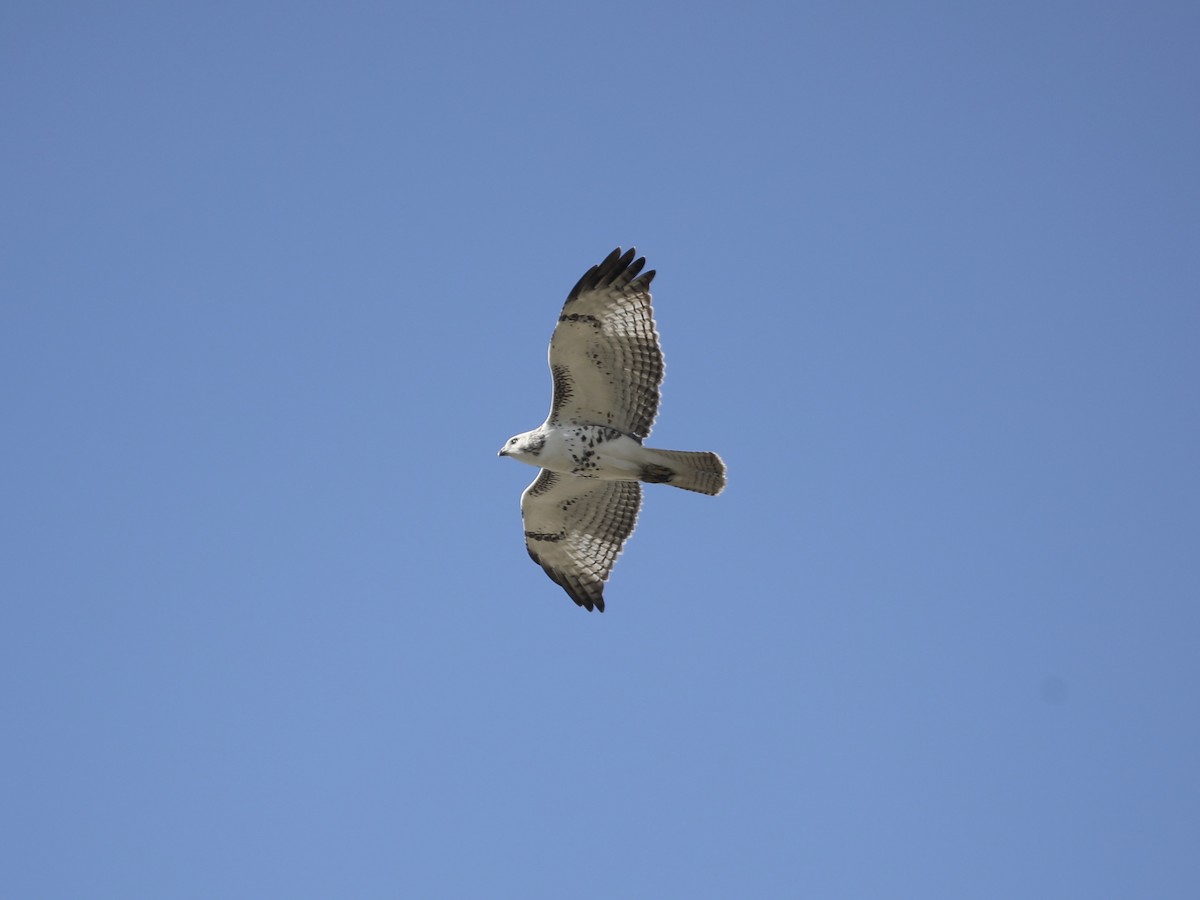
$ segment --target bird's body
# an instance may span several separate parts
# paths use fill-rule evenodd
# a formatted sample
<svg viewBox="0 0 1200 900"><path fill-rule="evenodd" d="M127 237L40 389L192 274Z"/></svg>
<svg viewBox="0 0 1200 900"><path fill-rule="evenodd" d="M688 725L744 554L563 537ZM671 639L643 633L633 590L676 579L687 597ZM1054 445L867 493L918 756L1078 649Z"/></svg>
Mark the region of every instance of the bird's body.
<svg viewBox="0 0 1200 900"><path fill-rule="evenodd" d="M719 493L724 484L723 467L715 453L683 451L662 451L646 447L636 438L610 426L590 425L554 425L547 423L534 430L512 438L500 454L554 472L584 478L668 484L708 494Z"/></svg>
<svg viewBox="0 0 1200 900"><path fill-rule="evenodd" d="M664 364L652 315L649 285L655 272L640 274L645 262L631 249L622 255L619 248L582 277L566 300L550 345L549 360L554 386L550 415L542 426L511 438L499 452L543 470L521 497L526 543L531 557L582 607L604 611L603 586L625 541L634 529L641 498L640 482L662 483L708 494L718 494L725 486L725 465L715 453L657 450L643 446L657 413Z"/></svg>
<svg viewBox="0 0 1200 900"><path fill-rule="evenodd" d="M522 461L556 472L582 477L616 480L637 480L644 465L651 462L650 453L634 438L610 426L594 425L544 425L520 437L512 452L505 453ZM524 447L538 447L537 452L522 452Z"/></svg>

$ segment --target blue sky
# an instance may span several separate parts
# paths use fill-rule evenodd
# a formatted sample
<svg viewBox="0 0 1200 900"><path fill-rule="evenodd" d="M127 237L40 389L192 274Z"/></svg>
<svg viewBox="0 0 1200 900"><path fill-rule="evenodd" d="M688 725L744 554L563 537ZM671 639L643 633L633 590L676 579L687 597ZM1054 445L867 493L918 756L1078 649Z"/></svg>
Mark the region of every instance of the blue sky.
<svg viewBox="0 0 1200 900"><path fill-rule="evenodd" d="M1200 664L1198 660L1200 240L1200 13L1188 3L646 4L13 3L1 11L0 398L4 412L0 532L3 895L24 898L500 897L1189 898L1200 895ZM550 399L544 349L567 289L614 247L635 244L658 272L654 299L668 367L654 445L721 452L731 485L718 499L653 488L598 616L578 609L525 556L517 500L534 471L495 455L503 439L541 423Z"/></svg>

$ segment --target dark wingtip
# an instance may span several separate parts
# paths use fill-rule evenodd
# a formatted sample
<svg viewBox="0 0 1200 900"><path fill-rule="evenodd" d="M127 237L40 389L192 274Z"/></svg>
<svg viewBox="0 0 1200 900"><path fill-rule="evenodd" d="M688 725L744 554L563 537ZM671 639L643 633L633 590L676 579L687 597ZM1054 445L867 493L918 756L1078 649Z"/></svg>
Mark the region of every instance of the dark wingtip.
<svg viewBox="0 0 1200 900"><path fill-rule="evenodd" d="M549 578L564 590L573 602L589 611L604 611L603 587L602 582L599 596L592 596L578 583L573 583L572 580L542 562L535 552L527 546L527 550L532 560L540 566Z"/></svg>
<svg viewBox="0 0 1200 900"><path fill-rule="evenodd" d="M624 276L622 284L636 281L645 286L649 285L655 274L653 270L639 275L645 264L645 257L637 257L637 248L631 247L624 252L619 245L600 263L589 268L568 294L566 303L577 299L580 294L606 284L613 283Z"/></svg>
<svg viewBox="0 0 1200 900"><path fill-rule="evenodd" d="M581 589L577 586L559 582L564 589L575 603L590 612L596 611L603 612L605 607L602 593L598 596L593 596Z"/></svg>

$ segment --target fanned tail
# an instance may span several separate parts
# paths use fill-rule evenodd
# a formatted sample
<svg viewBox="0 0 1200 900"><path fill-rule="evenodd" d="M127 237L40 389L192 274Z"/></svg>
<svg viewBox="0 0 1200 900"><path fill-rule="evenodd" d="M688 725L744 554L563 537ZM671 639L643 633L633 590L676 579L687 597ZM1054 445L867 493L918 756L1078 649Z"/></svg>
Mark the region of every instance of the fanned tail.
<svg viewBox="0 0 1200 900"><path fill-rule="evenodd" d="M649 483L665 483L677 487L709 495L718 495L726 486L726 471L724 463L717 454L710 452L660 450L645 448L655 457L655 461L644 465L641 475L641 481Z"/></svg>

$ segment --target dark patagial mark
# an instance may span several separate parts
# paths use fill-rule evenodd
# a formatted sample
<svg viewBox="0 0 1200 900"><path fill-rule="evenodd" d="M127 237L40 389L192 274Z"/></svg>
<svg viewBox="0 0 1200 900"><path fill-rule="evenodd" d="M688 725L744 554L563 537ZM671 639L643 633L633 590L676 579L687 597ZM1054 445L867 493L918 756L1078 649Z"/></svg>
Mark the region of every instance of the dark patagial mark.
<svg viewBox="0 0 1200 900"><path fill-rule="evenodd" d="M544 468L527 491L531 497L538 496L550 490L557 484L559 477L554 473Z"/></svg>
<svg viewBox="0 0 1200 900"><path fill-rule="evenodd" d="M556 415L565 403L569 401L574 395L574 386L567 367L559 365L551 365L553 385L552 404L552 414Z"/></svg>

